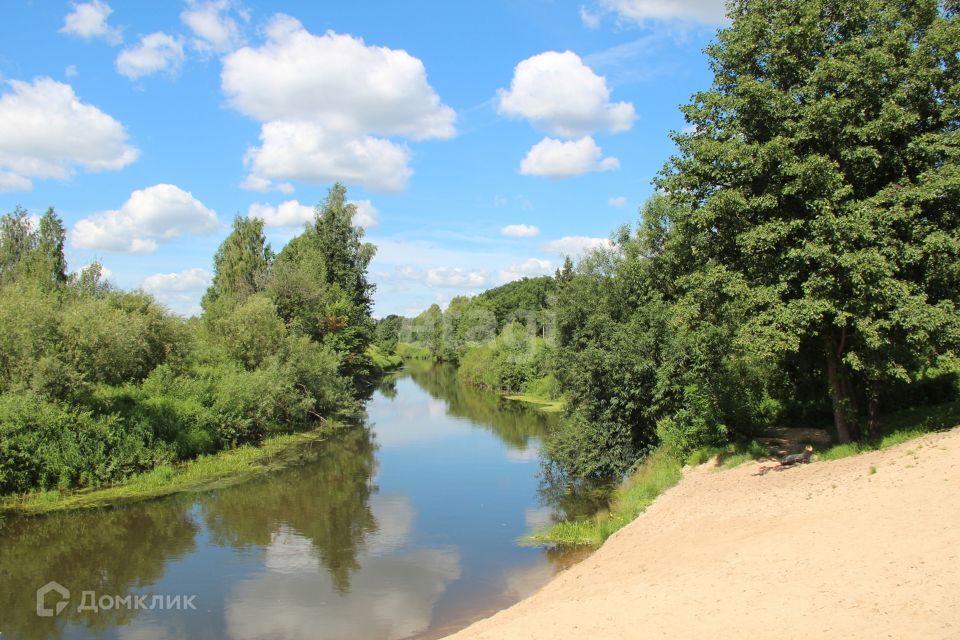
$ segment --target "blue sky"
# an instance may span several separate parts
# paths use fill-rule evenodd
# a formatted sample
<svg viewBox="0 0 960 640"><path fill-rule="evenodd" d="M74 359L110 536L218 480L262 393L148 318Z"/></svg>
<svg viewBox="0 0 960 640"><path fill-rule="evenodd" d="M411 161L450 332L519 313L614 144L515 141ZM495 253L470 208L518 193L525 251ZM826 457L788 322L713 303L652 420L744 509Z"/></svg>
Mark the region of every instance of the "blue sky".
<svg viewBox="0 0 960 640"><path fill-rule="evenodd" d="M719 0L507 0L487 2L264 2L224 0L175 2L4 0L0 22L0 212L20 204L37 215L53 205L69 227L67 257L72 269L100 260L117 286L146 288L177 313L194 314L212 268L212 258L234 215L263 217L275 250L296 234L335 179L345 183L370 240L379 246L370 274L377 286L375 314L415 314L433 302L445 305L454 295L475 293L523 275L552 273L566 255L603 242L616 226L636 221L638 207L652 192L650 181L674 148L667 133L685 127L678 106L712 80L702 51L724 17Z"/></svg>

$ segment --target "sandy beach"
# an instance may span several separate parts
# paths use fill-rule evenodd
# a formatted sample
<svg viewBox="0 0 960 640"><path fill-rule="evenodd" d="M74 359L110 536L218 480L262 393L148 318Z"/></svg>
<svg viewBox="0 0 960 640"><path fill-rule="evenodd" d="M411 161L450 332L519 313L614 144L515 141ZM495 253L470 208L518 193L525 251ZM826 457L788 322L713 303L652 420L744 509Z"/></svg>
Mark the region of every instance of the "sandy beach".
<svg viewBox="0 0 960 640"><path fill-rule="evenodd" d="M687 471L683 480L587 559L560 574L532 596L449 637L458 640L625 638L960 638L960 429L933 434L881 451L756 475L762 463L751 462L730 470L718 470L709 463Z"/></svg>

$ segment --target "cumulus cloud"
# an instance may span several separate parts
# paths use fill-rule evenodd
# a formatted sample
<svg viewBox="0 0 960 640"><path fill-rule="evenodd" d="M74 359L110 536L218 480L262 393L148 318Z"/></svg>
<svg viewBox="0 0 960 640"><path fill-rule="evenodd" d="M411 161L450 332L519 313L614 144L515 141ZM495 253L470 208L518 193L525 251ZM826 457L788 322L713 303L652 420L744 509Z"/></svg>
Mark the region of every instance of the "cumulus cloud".
<svg viewBox="0 0 960 640"><path fill-rule="evenodd" d="M610 197L608 200L608 205L615 208L621 208L627 205L627 201L626 197L622 196L618 196L614 197Z"/></svg>
<svg viewBox="0 0 960 640"><path fill-rule="evenodd" d="M229 0L213 0L207 1L189 0L187 8L180 15L182 21L195 36L191 41L191 46L199 51L207 53L226 53L234 50L243 44L243 40L239 23L230 13L233 7Z"/></svg>
<svg viewBox="0 0 960 640"><path fill-rule="evenodd" d="M291 227L300 226L314 219L314 208L302 204L296 200L290 200L275 206L267 204L257 203L251 204L248 209L248 218L262 218L266 227Z"/></svg>
<svg viewBox="0 0 960 640"><path fill-rule="evenodd" d="M205 290L211 282L211 274L203 268L193 268L185 271L170 273L160 273L147 276L143 281L142 285L145 290L151 292L193 292Z"/></svg>
<svg viewBox="0 0 960 640"><path fill-rule="evenodd" d="M455 112L443 103L428 82L423 63L405 51L365 44L362 39L329 31L319 36L308 32L296 19L283 15L275 16L265 28L266 41L259 47L242 47L224 58L221 85L231 107L262 122L259 145L248 150L246 161L252 176L267 181L299 180L316 184L340 179L376 190L395 191L403 189L412 172L409 167L410 154L406 146L390 138L398 137L411 140L444 139L455 135Z"/></svg>
<svg viewBox="0 0 960 640"><path fill-rule="evenodd" d="M569 137L583 136L600 131L619 132L631 129L635 116L634 106L628 102L612 102L605 78L596 74L572 51L559 52L548 51L523 60L516 66L509 90L498 89L498 110L503 115L526 118L536 127L554 135Z"/></svg>
<svg viewBox="0 0 960 640"><path fill-rule="evenodd" d="M726 21L726 5L725 0L600 0L600 5L604 10L612 12L622 19L634 22L665 21L678 20L711 24L720 24Z"/></svg>
<svg viewBox="0 0 960 640"><path fill-rule="evenodd" d="M293 185L289 183L276 183L270 180L254 175L248 175L239 185L242 189L260 192L277 191L288 195L294 191Z"/></svg>
<svg viewBox="0 0 960 640"><path fill-rule="evenodd" d="M142 37L137 45L127 48L120 52L116 60L116 68L119 73L133 80L162 71L174 74L178 71L185 57L181 40L162 32L156 32Z"/></svg>
<svg viewBox="0 0 960 640"><path fill-rule="evenodd" d="M141 284L142 288L153 295L159 301L175 312L185 315L198 315L202 310L197 301L210 284L212 277L209 272L201 268L194 268L179 272L154 274L146 277Z"/></svg>
<svg viewBox="0 0 960 640"><path fill-rule="evenodd" d="M261 218L267 227L297 227L314 220L315 207L304 205L296 200L290 200L275 206L261 203L254 203L249 206L247 217L252 218ZM356 210L353 220L353 224L366 228L372 228L378 225L378 211L370 200L347 201L354 205Z"/></svg>
<svg viewBox="0 0 960 640"><path fill-rule="evenodd" d="M13 90L0 96L0 190L29 190L32 185L30 178L46 178L67 179L79 168L89 171L118 170L135 161L140 152L127 143L127 134L122 124L97 108L81 101L70 86L47 78L37 78L31 83L15 80L8 81Z"/></svg>
<svg viewBox="0 0 960 640"><path fill-rule="evenodd" d="M126 202L118 209L97 213L78 221L72 230L72 244L79 248L135 253L153 253L160 243L187 234L206 234L220 227L215 212L205 206L190 193L170 184L158 184L141 190L134 191Z"/></svg>
<svg viewBox="0 0 960 640"><path fill-rule="evenodd" d="M539 228L533 225L521 224L514 224L503 227L500 231L501 235L513 237L533 237L539 235L540 231Z"/></svg>
<svg viewBox="0 0 960 640"><path fill-rule="evenodd" d="M516 262L510 265L510 267L499 272L499 279L501 284L526 277L535 277L549 274L553 272L555 268L552 261L535 258L529 258L521 262Z"/></svg>
<svg viewBox="0 0 960 640"><path fill-rule="evenodd" d="M270 185L279 180L297 180L308 183L321 184L337 180L360 185L375 191L396 192L404 189L412 172L409 166L410 152L405 146L383 138L364 135L355 136L332 130L323 124L308 122L272 121L264 124L261 129L259 147L251 147L246 154L245 161L255 179L268 181Z"/></svg>
<svg viewBox="0 0 960 640"><path fill-rule="evenodd" d="M356 200L349 202L356 207L356 213L353 219L354 224L363 227L367 229L376 227L379 223L378 210L370 200Z"/></svg>
<svg viewBox="0 0 960 640"><path fill-rule="evenodd" d="M602 150L591 137L587 136L577 140L567 141L546 137L531 148L521 163L520 170L521 174L551 177L568 177L580 175L590 172L615 170L619 168L619 160L614 157L603 157Z"/></svg>
<svg viewBox="0 0 960 640"><path fill-rule="evenodd" d="M484 271L473 271L457 267L437 267L424 270L419 270L407 265L397 270L397 275L402 279L424 282L428 286L437 287L480 288L488 284L488 277Z"/></svg>
<svg viewBox="0 0 960 640"><path fill-rule="evenodd" d="M566 236L559 239L548 242L543 245L543 249L548 252L560 255L578 257L594 249L611 249L614 245L609 239L583 236Z"/></svg>
<svg viewBox="0 0 960 640"><path fill-rule="evenodd" d="M108 16L112 13L112 9L107 3L100 0L92 0L91 2L79 3L73 3L73 10L65 16L64 23L59 32L86 39L100 38L111 44L119 44L122 40L120 30L107 24Z"/></svg>

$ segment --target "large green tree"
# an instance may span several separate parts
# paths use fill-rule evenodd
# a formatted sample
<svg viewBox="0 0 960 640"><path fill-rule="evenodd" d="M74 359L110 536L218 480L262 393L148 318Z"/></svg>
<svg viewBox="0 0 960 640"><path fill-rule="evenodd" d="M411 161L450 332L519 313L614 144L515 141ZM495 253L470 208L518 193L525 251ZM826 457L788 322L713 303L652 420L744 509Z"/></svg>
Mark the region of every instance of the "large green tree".
<svg viewBox="0 0 960 640"><path fill-rule="evenodd" d="M956 344L960 278L960 29L957 1L917 0L736 0L728 5L733 22L707 50L715 82L683 108L690 131L675 136L679 151L662 172L657 185L684 205L670 221L671 230L702 268L722 268L730 280L748 287L759 302L749 328L755 350L775 357L818 352L823 381L832 401L836 432L842 441L858 436L859 402L865 398L870 433L879 430L880 389L892 379L909 379Z"/></svg>
<svg viewBox="0 0 960 640"><path fill-rule="evenodd" d="M263 289L273 257L273 253L264 236L264 221L256 218L245 218L238 216L234 218L232 231L220 246L214 257L214 273L213 280L202 301L205 310L209 310L217 301L226 300L228 304L236 304Z"/></svg>

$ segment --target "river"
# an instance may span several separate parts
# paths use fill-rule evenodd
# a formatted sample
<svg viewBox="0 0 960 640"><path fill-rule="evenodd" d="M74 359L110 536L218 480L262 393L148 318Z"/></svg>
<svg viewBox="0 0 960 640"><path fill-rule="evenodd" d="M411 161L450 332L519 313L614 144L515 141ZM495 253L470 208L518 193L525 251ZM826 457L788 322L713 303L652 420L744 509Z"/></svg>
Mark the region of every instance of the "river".
<svg viewBox="0 0 960 640"><path fill-rule="evenodd" d="M0 524L0 639L93 638L133 640L203 639L368 640L439 637L516 601L545 583L554 572L574 560L569 554L517 545L517 538L568 511L586 509L543 482L539 472L538 450L551 418L529 407L458 385L451 368L419 366L380 387L369 400L364 423L321 442L307 444L302 463L257 480L214 491L181 495L112 509L9 519ZM69 596L49 592L43 602L51 615L38 616L36 590L52 580L69 590Z"/></svg>

